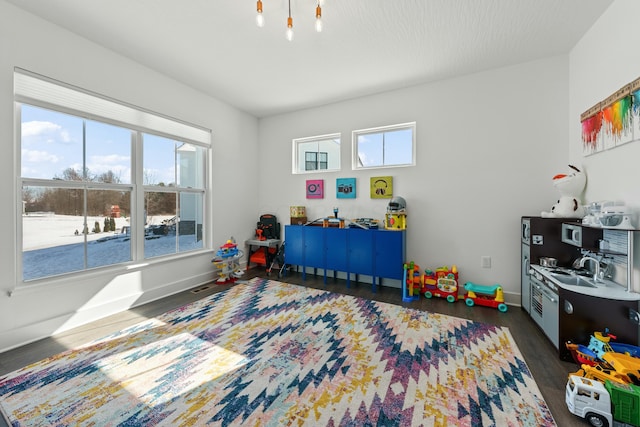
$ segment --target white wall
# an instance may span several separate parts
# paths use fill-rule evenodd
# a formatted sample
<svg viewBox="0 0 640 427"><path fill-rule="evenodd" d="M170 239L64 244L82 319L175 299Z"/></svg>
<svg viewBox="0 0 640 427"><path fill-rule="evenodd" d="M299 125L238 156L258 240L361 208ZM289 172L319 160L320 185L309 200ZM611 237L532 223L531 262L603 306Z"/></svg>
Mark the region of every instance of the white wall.
<svg viewBox="0 0 640 427"><path fill-rule="evenodd" d="M570 134L570 157L572 162L582 163L587 174L587 184L585 195L585 203L604 200L622 200L634 211L634 226L640 229L640 141L636 141L586 157L582 157L582 148L580 114L606 98L625 85L640 77L640 56L637 49L640 44L640 33L637 28L637 18L640 14L640 2L633 0L616 0L599 19L570 53L570 114L569 118ZM636 290L640 290L637 266L640 266L640 251L636 237L635 263L636 271L634 282ZM635 131L636 138L640 138L640 128Z"/></svg>
<svg viewBox="0 0 640 427"><path fill-rule="evenodd" d="M588 183L585 195L586 201L610 200L621 199L634 206L636 210L640 209L640 192L637 185L640 180L640 169L637 164L640 157L640 142L634 142L586 157L582 157L580 114L598 102L603 100L628 83L640 77L640 57L637 53L637 48L640 41L640 34L637 30L636 18L640 12L640 2L632 0L616 0L570 53L570 154L572 161L583 162L588 175ZM636 136L640 135L640 130L636 130Z"/></svg>
<svg viewBox="0 0 640 427"><path fill-rule="evenodd" d="M216 248L233 235L240 242L251 236L257 220L257 155L257 120L253 117L100 47L65 30L50 24L0 0L0 100L0 138L3 154L0 158L0 192L5 208L0 210L0 222L4 228L5 237L0 243L0 351L4 350L148 301L212 280L211 252L182 258L178 261L163 261L128 269L106 269L81 278L71 276L32 290L7 296L19 277L15 225L21 219L16 201L18 172L14 166L15 147L13 143L14 118L13 111L13 70L16 66L120 100L205 127L213 130L212 202L208 208L215 227L206 234Z"/></svg>
<svg viewBox="0 0 640 427"><path fill-rule="evenodd" d="M557 198L552 182L554 174L568 171L568 56L561 56L454 79L417 86L298 112L261 119L259 123L260 159L267 167L261 170L259 205L261 211L276 213L283 222L288 222L290 205L305 205L309 220L331 215L333 206L339 206L341 216L348 218L365 217L384 218L388 199L370 199L368 188L370 176L392 175L394 193L407 199L408 221L407 261L413 260L423 268L457 264L461 282L471 281L482 284L502 283L509 302L520 303L520 216L537 214L550 208ZM359 129L417 121L417 167L351 171L351 131ZM292 138L342 132L342 167L340 172L308 175L291 175L290 156ZM349 177L357 178L357 199L339 199L335 197L335 179ZM306 200L305 179L324 179L326 192L323 200ZM481 256L491 256L492 269L480 268Z"/></svg>

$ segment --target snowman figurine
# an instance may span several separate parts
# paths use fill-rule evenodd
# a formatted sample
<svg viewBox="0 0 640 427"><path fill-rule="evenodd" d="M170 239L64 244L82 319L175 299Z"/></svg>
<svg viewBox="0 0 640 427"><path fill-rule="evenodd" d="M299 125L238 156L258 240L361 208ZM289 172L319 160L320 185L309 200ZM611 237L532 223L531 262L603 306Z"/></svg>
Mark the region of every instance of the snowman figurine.
<svg viewBox="0 0 640 427"><path fill-rule="evenodd" d="M586 215L586 211L581 201L580 197L586 185L586 175L575 166L571 165L568 166L575 171L570 174L559 174L553 177L553 184L560 194L560 197L555 205L552 206L551 211L547 212L545 211L541 212L541 216L547 218L582 218Z"/></svg>

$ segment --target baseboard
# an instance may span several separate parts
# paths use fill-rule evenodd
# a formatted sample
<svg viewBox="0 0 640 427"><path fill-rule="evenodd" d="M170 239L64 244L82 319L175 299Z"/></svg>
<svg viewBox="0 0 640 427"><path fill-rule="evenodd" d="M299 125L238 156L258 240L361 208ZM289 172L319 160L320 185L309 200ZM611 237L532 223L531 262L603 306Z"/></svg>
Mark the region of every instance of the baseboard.
<svg viewBox="0 0 640 427"><path fill-rule="evenodd" d="M0 353L14 349L42 339L51 337L69 330L106 317L115 314L185 291L212 281L212 275L210 271L187 278L165 284L144 292L136 292L103 302L99 304L83 306L77 310L7 331L0 334Z"/></svg>
<svg viewBox="0 0 640 427"><path fill-rule="evenodd" d="M505 303L508 305L513 306L521 306L521 294L519 293L508 292L504 292Z"/></svg>

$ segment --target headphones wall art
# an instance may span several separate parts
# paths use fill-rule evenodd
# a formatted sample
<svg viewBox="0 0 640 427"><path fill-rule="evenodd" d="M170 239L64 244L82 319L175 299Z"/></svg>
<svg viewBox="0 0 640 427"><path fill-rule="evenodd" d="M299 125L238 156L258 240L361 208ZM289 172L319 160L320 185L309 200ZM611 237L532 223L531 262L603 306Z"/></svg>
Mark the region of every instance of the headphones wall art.
<svg viewBox="0 0 640 427"><path fill-rule="evenodd" d="M393 180L392 176L383 176L379 177L370 177L370 192L371 198L391 198L393 194Z"/></svg>

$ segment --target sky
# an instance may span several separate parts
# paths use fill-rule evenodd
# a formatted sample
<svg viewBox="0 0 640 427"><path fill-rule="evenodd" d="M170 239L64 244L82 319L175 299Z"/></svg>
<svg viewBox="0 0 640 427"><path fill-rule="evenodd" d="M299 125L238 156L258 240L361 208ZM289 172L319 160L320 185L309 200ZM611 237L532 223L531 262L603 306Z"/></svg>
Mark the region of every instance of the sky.
<svg viewBox="0 0 640 427"><path fill-rule="evenodd" d="M385 164L411 164L412 150L412 144L411 129L387 131L378 133L365 134L358 136L358 152L359 158L364 167L379 166Z"/></svg>
<svg viewBox="0 0 640 427"><path fill-rule="evenodd" d="M63 171L69 167L82 172L83 158L83 120L78 117L22 104L22 138L21 169L23 178L51 179L63 176ZM86 156L86 165L92 175L98 175L111 170L124 184L131 183L132 160L130 130L98 122L86 120L87 145ZM144 162L145 185L162 182L166 184L175 182L175 160L174 141L145 133Z"/></svg>

